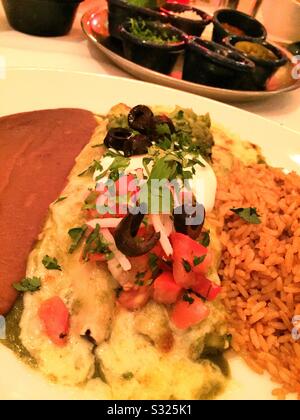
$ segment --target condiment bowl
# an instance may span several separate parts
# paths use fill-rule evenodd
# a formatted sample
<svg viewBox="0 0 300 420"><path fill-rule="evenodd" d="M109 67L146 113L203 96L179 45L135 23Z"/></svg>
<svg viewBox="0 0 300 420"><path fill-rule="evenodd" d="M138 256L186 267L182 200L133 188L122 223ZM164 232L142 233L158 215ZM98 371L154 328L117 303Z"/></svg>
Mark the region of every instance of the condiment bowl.
<svg viewBox="0 0 300 420"><path fill-rule="evenodd" d="M163 24L159 22L148 22L142 21L146 29L152 31L156 36L164 38L171 37L177 37L176 41L161 43L157 43L142 38L133 33L132 28L132 19L123 25L121 25L120 32L122 38L124 57L140 65L161 73L169 74L174 66L179 55L184 51L187 40L186 35L181 31L168 24Z"/></svg>
<svg viewBox="0 0 300 420"><path fill-rule="evenodd" d="M177 3L167 3L159 9L165 14L166 14L170 23L184 32L189 35L201 36L207 25L209 25L212 21L212 17L203 11L199 9L185 5ZM198 19L194 19L183 16L185 15L180 15L186 13L189 12L198 16Z"/></svg>
<svg viewBox="0 0 300 420"><path fill-rule="evenodd" d="M266 41L256 40L250 37L229 36L224 40L224 44L235 49L249 59L255 63L255 69L252 75L253 89L260 90L265 89L267 82L277 70L288 62L288 58L284 52L275 46Z"/></svg>
<svg viewBox="0 0 300 420"><path fill-rule="evenodd" d="M120 26L130 18L140 18L149 20L167 22L167 17L157 9L154 9L137 6L129 3L124 0L108 0L108 22L109 32L112 37L119 39L121 39L120 30Z"/></svg>
<svg viewBox="0 0 300 420"><path fill-rule="evenodd" d="M255 67L254 63L243 55L239 53L234 49L216 43L211 41L206 41L199 38L190 39L186 47L183 72L183 79L192 82L222 88L241 90L248 90L248 79L251 77Z"/></svg>
<svg viewBox="0 0 300 420"><path fill-rule="evenodd" d="M257 39L265 40L267 36L267 32L264 26L256 19L242 12L234 10L228 9L220 9L215 12L213 20L214 22L213 41L220 43L226 37L231 35L248 36ZM224 24L232 26L232 30L224 27Z"/></svg>
<svg viewBox="0 0 300 420"><path fill-rule="evenodd" d="M65 35L71 30L78 7L83 0L2 0L3 5L9 24L18 31L33 35L44 36L60 36Z"/></svg>

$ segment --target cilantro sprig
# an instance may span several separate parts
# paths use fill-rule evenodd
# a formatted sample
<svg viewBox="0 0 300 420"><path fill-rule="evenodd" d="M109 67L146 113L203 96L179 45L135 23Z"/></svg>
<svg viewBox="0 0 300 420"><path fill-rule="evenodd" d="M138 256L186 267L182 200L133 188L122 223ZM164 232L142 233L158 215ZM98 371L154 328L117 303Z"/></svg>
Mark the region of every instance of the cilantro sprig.
<svg viewBox="0 0 300 420"><path fill-rule="evenodd" d="M49 255L45 255L43 258L42 262L44 266L47 270L55 270L62 271L62 269L60 265L58 264L58 260L54 257L50 257Z"/></svg>
<svg viewBox="0 0 300 420"><path fill-rule="evenodd" d="M28 292L35 292L39 290L41 286L41 278L35 276L31 278L27 277L23 279L19 282L18 283L14 283L13 286L15 289L16 290L23 293Z"/></svg>
<svg viewBox="0 0 300 420"><path fill-rule="evenodd" d="M73 228L68 231L68 235L69 235L72 241L72 243L70 247L68 252L71 254L78 248L81 242L82 241L87 230L87 226L85 225L82 226Z"/></svg>
<svg viewBox="0 0 300 420"><path fill-rule="evenodd" d="M257 225L261 224L261 220L260 217L261 217L258 213L256 208L254 207L251 207L247 208L232 208L231 211L237 215L242 219L248 223Z"/></svg>

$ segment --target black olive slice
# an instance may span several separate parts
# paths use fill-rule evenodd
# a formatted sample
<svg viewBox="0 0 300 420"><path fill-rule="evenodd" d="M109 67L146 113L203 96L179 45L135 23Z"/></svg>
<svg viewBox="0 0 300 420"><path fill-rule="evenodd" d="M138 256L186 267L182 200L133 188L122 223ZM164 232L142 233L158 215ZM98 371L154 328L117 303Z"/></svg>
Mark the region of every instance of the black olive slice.
<svg viewBox="0 0 300 420"><path fill-rule="evenodd" d="M135 257L143 255L147 253L156 245L160 238L160 233L154 233L148 238L143 239L137 237L138 230L144 218L144 214L139 213L135 215L130 213L124 217L116 229L114 236L117 248L125 255L129 257Z"/></svg>
<svg viewBox="0 0 300 420"><path fill-rule="evenodd" d="M128 116L128 121L129 127L143 134L146 134L151 132L153 128L153 117L154 117L153 113L150 108L144 105L138 105L131 109Z"/></svg>
<svg viewBox="0 0 300 420"><path fill-rule="evenodd" d="M119 151L123 151L124 149L124 142L128 141L131 138L132 134L131 130L124 128L113 128L108 131L108 132L104 140L104 143L107 148L112 148Z"/></svg>

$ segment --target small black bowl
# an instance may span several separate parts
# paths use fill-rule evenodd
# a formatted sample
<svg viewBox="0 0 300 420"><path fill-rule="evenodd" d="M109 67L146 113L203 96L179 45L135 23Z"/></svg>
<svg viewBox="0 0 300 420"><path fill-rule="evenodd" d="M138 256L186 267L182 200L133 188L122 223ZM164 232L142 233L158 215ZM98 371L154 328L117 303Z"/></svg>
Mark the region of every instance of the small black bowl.
<svg viewBox="0 0 300 420"><path fill-rule="evenodd" d="M178 29L168 24L163 24L160 22L146 22L147 28L159 34L168 32L168 35L174 35L179 37L180 41L171 43L159 44L143 40L133 35L130 31L131 23L127 22L123 25L121 25L120 33L122 38L123 48L125 58L137 64L158 72L166 74L169 74L174 66L179 55L184 51L187 40L186 35Z"/></svg>
<svg viewBox="0 0 300 420"><path fill-rule="evenodd" d="M215 12L213 20L214 22L213 41L221 43L224 38L231 35L237 35L224 28L222 25L223 23L231 25L244 32L243 35L251 37L257 39L265 40L267 36L267 32L265 28L259 21L252 17L244 13L235 10L227 9L220 9Z"/></svg>
<svg viewBox="0 0 300 420"><path fill-rule="evenodd" d="M167 3L159 9L167 15L170 23L184 32L189 35L201 36L207 25L209 25L212 21L212 17L203 11L196 8L181 4L177 3ZM173 13L182 13L185 12L193 12L197 14L200 18L199 20L195 20L178 15Z"/></svg>
<svg viewBox="0 0 300 420"><path fill-rule="evenodd" d="M126 0L108 0L108 22L109 32L112 37L119 39L121 39L120 32L120 26L130 18L140 18L155 21L167 22L167 17L162 13L159 10L141 7L126 2Z"/></svg>
<svg viewBox="0 0 300 420"><path fill-rule="evenodd" d="M288 63L288 58L285 53L275 46L265 41L259 40L255 40L250 37L231 36L224 39L224 44L232 48L234 48L240 53L255 63L255 70L252 75L253 79L253 88L256 88L258 90L265 89L268 79L281 67ZM236 43L244 41L249 42L260 45L269 50L276 56L276 60L269 60L258 57L256 57L252 54L242 51L236 47Z"/></svg>
<svg viewBox="0 0 300 420"><path fill-rule="evenodd" d="M234 49L216 43L211 41L206 41L199 38L194 38L189 41L186 48L183 71L183 79L192 82L227 89L244 90L248 90L248 78L250 78L255 67L253 62L239 53Z"/></svg>
<svg viewBox="0 0 300 420"><path fill-rule="evenodd" d="M73 24L78 7L83 0L2 0L3 6L9 23L15 30L32 35L43 36L63 36L70 32Z"/></svg>

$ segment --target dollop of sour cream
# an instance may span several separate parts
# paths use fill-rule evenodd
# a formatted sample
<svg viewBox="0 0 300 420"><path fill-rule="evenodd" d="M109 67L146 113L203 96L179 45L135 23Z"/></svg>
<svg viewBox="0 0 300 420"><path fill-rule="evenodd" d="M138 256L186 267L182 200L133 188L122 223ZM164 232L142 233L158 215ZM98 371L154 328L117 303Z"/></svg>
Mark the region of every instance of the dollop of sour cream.
<svg viewBox="0 0 300 420"><path fill-rule="evenodd" d="M203 205L208 213L213 210L215 202L217 186L217 179L212 167L200 155L196 158L204 165L196 164L193 166L195 173L189 183L191 189L198 203ZM143 159L148 155L130 156L130 163L123 173L128 174L136 174L136 171L142 169L145 176L146 174L143 163ZM109 156L104 156L101 162L104 171L108 169L115 159ZM94 175L95 180L103 171L96 171ZM178 183L184 188L183 182L178 179ZM108 179L104 177L101 181L105 182ZM151 162L148 167L151 171ZM190 170L190 168L185 168L186 170Z"/></svg>

